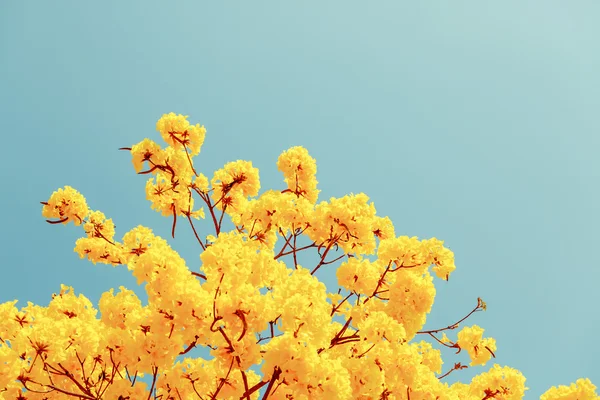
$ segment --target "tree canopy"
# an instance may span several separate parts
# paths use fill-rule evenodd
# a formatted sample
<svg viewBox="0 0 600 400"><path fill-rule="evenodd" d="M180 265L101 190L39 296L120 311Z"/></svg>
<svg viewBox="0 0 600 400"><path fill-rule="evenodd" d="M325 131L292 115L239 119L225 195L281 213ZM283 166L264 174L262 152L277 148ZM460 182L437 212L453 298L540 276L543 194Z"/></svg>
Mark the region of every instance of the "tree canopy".
<svg viewBox="0 0 600 400"><path fill-rule="evenodd" d="M459 363L443 368L440 346L469 353L470 366L485 366L499 350L493 338L484 336L484 328L466 323L471 314L486 310L486 304L480 297L472 310L452 324L435 330L422 330L436 294L435 279L447 281L455 268L453 252L440 239L397 236L391 219L377 215L374 205L363 192L318 202L316 162L304 147L292 147L281 154L276 165L284 175L285 188L260 192L259 170L248 161L233 161L214 172L210 179L194 167L193 158L200 153L207 129L189 123L186 115L163 114L156 126L167 146L163 147L148 138L128 148L136 173L151 176L146 183L146 196L154 210L171 219L174 238L179 220L190 225L200 247L201 269L191 271L182 257L163 239L141 225L124 234L120 242L115 239L115 223L102 212L90 209L84 196L71 186L59 189L43 202L42 213L49 223L82 225L86 236L77 240L74 251L93 262L127 267L149 294L145 307L134 292L124 287L103 294L97 308L82 294L76 295L74 288L63 285L46 308L31 303L19 309L16 300L0 304L0 400L25 399L273 399L522 399L526 393L525 377L516 369L496 364L467 383L447 384L443 379L451 373L468 367ZM541 399L598 399L595 386L586 378L568 386L552 387ZM339 289L331 292L317 277L321 268L336 268ZM211 359L195 357L176 359L201 346L210 349ZM300 265L298 254L316 253L314 265ZM235 228L225 231L225 215ZM151 376L150 386L136 378ZM211 232L197 226L204 219Z"/></svg>

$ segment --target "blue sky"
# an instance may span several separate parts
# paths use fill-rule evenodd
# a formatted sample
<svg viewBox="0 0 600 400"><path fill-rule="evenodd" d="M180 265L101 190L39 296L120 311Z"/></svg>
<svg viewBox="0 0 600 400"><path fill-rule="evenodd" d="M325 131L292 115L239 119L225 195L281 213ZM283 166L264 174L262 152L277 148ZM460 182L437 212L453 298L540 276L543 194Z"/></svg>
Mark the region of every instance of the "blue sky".
<svg viewBox="0 0 600 400"><path fill-rule="evenodd" d="M536 398L552 385L567 384L586 376L600 386L599 350L596 341L600 323L599 263L593 254L599 247L599 163L600 52L598 48L600 3L591 1L415 2L389 1L367 2L179 2L168 5L158 1L98 2L2 2L0 6L0 104L4 153L0 174L3 184L0 206L5 212L0 231L2 258L0 302L16 299L46 305L61 283L71 285L96 303L104 291L123 285L146 297L126 269L88 263L72 252L75 240L84 234L80 227L48 225L41 216L41 204L56 189L69 184L84 193L91 208L101 210L115 221L118 238L138 224L149 226L185 257L191 269L199 268L199 248L188 227L181 227L175 240L170 238L171 221L152 211L144 196L145 177L134 175L129 155L116 149L150 138L161 141L154 124L163 113L177 112L207 127L207 138L195 166L209 176L227 161L247 159L260 169L263 190L284 187L275 163L280 152L301 144L316 158L322 200L364 191L374 201L378 214L392 218L398 235L439 237L455 252L458 269L447 284L437 280L438 294L427 328L443 327L463 317L482 296L489 309L470 318L498 341L497 363L520 369L527 378L528 398ZM468 380L491 364L452 373L447 381ZM466 357L445 354L446 368ZM332 275L324 273L325 282L333 287Z"/></svg>

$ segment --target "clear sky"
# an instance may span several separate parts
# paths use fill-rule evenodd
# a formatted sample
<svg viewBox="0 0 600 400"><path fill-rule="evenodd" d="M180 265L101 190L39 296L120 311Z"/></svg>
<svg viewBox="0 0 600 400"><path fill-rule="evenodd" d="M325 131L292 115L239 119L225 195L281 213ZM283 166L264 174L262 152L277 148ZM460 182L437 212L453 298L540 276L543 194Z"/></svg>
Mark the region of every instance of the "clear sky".
<svg viewBox="0 0 600 400"><path fill-rule="evenodd" d="M474 307L480 295L489 309L470 318L498 341L497 363L520 369L527 378L527 398L534 399L551 386L587 377L600 386L598 332L600 328L599 260L594 255L599 248L600 104L600 3L595 1L460 1L444 2L392 1L214 2L98 1L0 1L0 113L2 117L2 196L0 303L14 299L45 305L64 282L96 303L104 291L123 285L146 297L125 267L94 266L73 253L74 241L83 235L81 227L48 225L41 216L41 205L55 189L69 184L84 193L90 206L114 218L118 238L138 224L149 226L185 257L190 268L197 271L199 248L188 227L181 225L175 240L170 238L171 221L152 211L144 193L145 177L135 175L128 153L116 150L148 137L161 141L154 124L164 112L188 114L192 123L205 124L208 135L195 167L209 176L227 161L249 159L260 169L263 189L284 187L275 163L279 154L291 146L302 145L316 158L322 200L364 191L374 202L379 215L391 217L398 235L441 238L455 252L457 269L447 284L436 279L439 294L426 326L433 329L453 323ZM490 368L491 364L452 373L447 381L465 380ZM467 356L444 353L446 370ZM324 271L325 282L332 288L336 282Z"/></svg>

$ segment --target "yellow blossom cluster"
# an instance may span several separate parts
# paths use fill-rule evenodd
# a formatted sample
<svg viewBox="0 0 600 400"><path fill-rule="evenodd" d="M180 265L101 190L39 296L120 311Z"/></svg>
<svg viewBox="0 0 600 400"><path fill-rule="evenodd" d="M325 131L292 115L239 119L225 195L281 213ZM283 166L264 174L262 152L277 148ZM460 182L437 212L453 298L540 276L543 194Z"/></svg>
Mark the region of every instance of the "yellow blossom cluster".
<svg viewBox="0 0 600 400"><path fill-rule="evenodd" d="M591 399L598 399L600 398L596 393L596 386L592 384L590 380L586 378L587 379L579 379L574 383L567 386L562 385L558 387L553 387L541 396L539 400L568 400Z"/></svg>
<svg viewBox="0 0 600 400"><path fill-rule="evenodd" d="M483 365L490 360L496 350L496 341L492 338L482 338L484 330L475 324L473 327L464 327L457 335L458 339L457 342L460 348L467 350L471 359L471 365Z"/></svg>
<svg viewBox="0 0 600 400"><path fill-rule="evenodd" d="M57 218L59 221L51 221L51 223L61 223L65 224L71 221L76 225L80 225L85 217L86 217L89 211L85 198L73 188L66 185L64 189L59 189L53 193L49 200L47 202L43 202L42 215L47 218Z"/></svg>
<svg viewBox="0 0 600 400"><path fill-rule="evenodd" d="M212 197L216 207L220 210L230 207L231 212L240 212L246 204L249 197L253 197L257 195L260 189L260 185L258 169L253 167L251 162L247 161L240 160L227 163L223 168L216 171L211 181L213 190Z"/></svg>
<svg viewBox="0 0 600 400"><path fill-rule="evenodd" d="M316 399L503 400L522 399L526 390L524 375L512 368L495 365L466 383L447 384L443 379L451 373L468 367L459 362L445 369L440 346L466 352L471 366L484 365L495 356L497 342L476 325L463 327L452 341L447 335L473 313L487 309L482 299L466 317L441 329L422 330L435 299L434 275L446 281L455 268L453 253L439 240L396 235L391 219L379 216L366 194L353 194L318 203L316 162L303 147L294 147L282 153L277 162L287 187L260 193L259 172L249 161L236 160L215 171L210 178L194 169L192 158L199 154L206 132L204 126L190 124L186 116L169 113L160 118L156 126L167 146L163 148L148 138L128 148L137 174L150 174L145 191L153 209L173 219L172 234L175 238L178 216L190 226L199 244L201 267L192 271L168 242L143 225L132 228L117 242L114 222L100 211L90 210L83 195L68 186L53 193L43 205L42 214L51 223L83 225L85 236L76 241L74 252L94 263L126 266L148 292L148 304L144 306L135 293L124 287L102 294L97 311L87 298L64 284L46 308L30 303L19 309L16 300L0 304L0 400L120 399ZM550 388L541 400L599 399L590 381L582 379L568 387ZM338 292L331 292L318 278L321 269L337 267ZM188 357L188 353L197 346L210 348L210 359ZM300 265L298 254L314 253L313 265ZM236 228L229 232L222 231L225 214ZM206 226L197 228L192 219L205 219ZM151 383L135 380L150 375Z"/></svg>
<svg viewBox="0 0 600 400"><path fill-rule="evenodd" d="M285 182L288 186L287 190L299 196L307 199L312 205L316 202L320 191L317 187L316 173L317 171L315 159L311 157L306 149L297 145L283 152L278 159L277 164L278 169L283 173Z"/></svg>

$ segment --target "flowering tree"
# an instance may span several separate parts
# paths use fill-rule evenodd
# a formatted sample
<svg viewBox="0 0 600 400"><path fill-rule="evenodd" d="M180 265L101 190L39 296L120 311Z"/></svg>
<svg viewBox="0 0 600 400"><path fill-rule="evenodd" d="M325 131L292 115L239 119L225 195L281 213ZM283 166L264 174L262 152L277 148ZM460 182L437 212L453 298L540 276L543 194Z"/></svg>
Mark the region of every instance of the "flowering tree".
<svg viewBox="0 0 600 400"><path fill-rule="evenodd" d="M201 271L190 271L181 256L148 228L139 225L116 242L114 222L99 211L89 210L85 197L69 186L54 192L41 210L50 223L83 225L86 236L76 241L75 252L95 263L127 266L140 284L145 282L149 305L143 306L134 292L121 286L119 293L105 292L99 301L100 318L89 300L64 284L46 308L30 304L17 310L17 299L0 305L0 399L258 399L362 399L521 399L526 391L524 375L514 369L497 365L466 383L444 383L447 374L468 367L459 363L443 371L441 353L423 338L443 346L468 352L472 366L486 364L497 352L495 339L483 337L483 329L475 325L462 327L454 340L445 335L458 328L471 314L487 309L481 298L467 316L440 330L421 330L434 302L435 289L431 273L446 281L455 268L453 253L438 239L419 240L415 237L396 236L390 218L378 216L366 194L349 195L317 204L316 162L303 147L294 147L281 154L277 164L288 186L283 190L268 190L259 196L259 171L249 161L234 161L215 172L211 180L194 169L192 158L199 154L206 132L204 126L188 124L187 117L171 113L161 117L156 126L168 146L164 149L148 138L129 148L136 173L155 175L146 183L146 195L153 209L172 219L172 237L178 220L189 222L201 249ZM541 399L598 399L594 384L582 378L576 384L549 389ZM330 294L316 276L319 270L337 262L338 291ZM211 360L189 357L177 362L198 345L210 348ZM193 223L208 216L215 234L204 235ZM312 251L317 253L315 265L301 266L297 254ZM236 228L229 232L222 231L225 214ZM136 377L151 376L150 386Z"/></svg>

